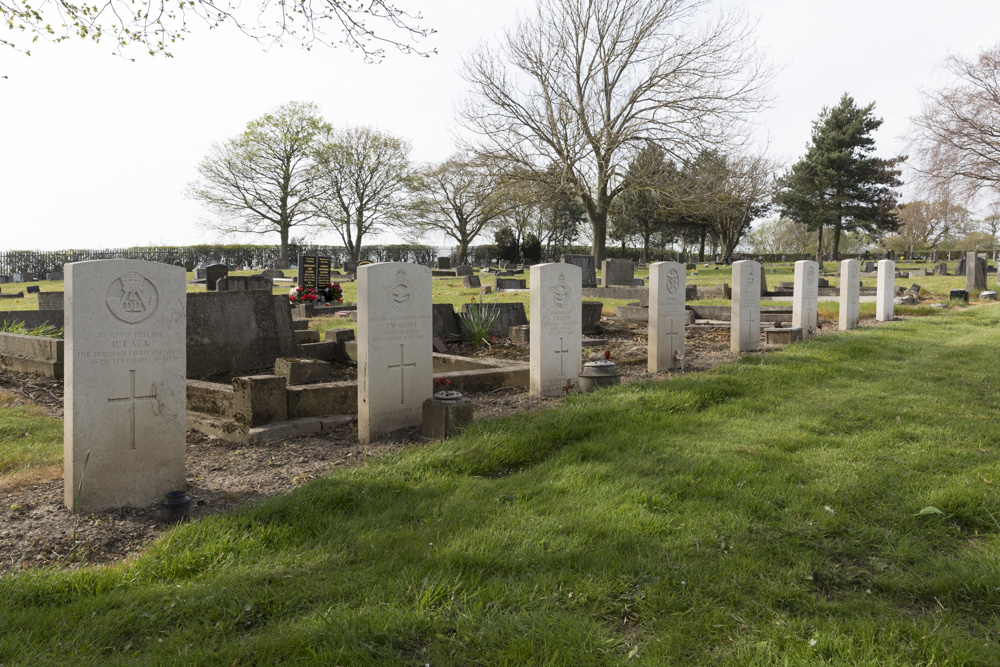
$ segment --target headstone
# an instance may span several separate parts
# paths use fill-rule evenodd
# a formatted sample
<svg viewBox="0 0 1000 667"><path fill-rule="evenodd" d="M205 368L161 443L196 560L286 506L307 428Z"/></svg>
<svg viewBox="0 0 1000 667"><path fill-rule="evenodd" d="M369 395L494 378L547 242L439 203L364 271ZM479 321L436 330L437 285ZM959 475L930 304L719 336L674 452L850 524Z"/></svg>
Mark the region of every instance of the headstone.
<svg viewBox="0 0 1000 667"><path fill-rule="evenodd" d="M30 272L23 272L19 273L14 273L12 277L13 282L30 282L34 280L34 275Z"/></svg>
<svg viewBox="0 0 1000 667"><path fill-rule="evenodd" d="M634 269L631 261L618 259L607 259L602 262L602 287L617 286L630 286L634 275Z"/></svg>
<svg viewBox="0 0 1000 667"><path fill-rule="evenodd" d="M859 322L860 280L859 262L855 260L842 260L839 287L840 292L839 307L839 330L844 331L856 328Z"/></svg>
<svg viewBox="0 0 1000 667"><path fill-rule="evenodd" d="M817 333L818 281L818 263L808 260L800 260L795 263L794 276L792 326L802 328L805 339Z"/></svg>
<svg viewBox="0 0 1000 667"><path fill-rule="evenodd" d="M57 272L51 272L46 274L45 279L48 281L63 281L65 277L64 272L61 271Z"/></svg>
<svg viewBox="0 0 1000 667"><path fill-rule="evenodd" d="M194 267L194 281L204 281L206 278L206 270L204 266Z"/></svg>
<svg viewBox="0 0 1000 667"><path fill-rule="evenodd" d="M474 272L473 268L468 265L463 265L456 268L455 271L456 276L461 277L466 277L473 276Z"/></svg>
<svg viewBox="0 0 1000 667"><path fill-rule="evenodd" d="M686 315L685 310L686 276L684 266L676 262L657 262L649 266L649 282L648 347L647 369L650 374L683 367Z"/></svg>
<svg viewBox="0 0 1000 667"><path fill-rule="evenodd" d="M877 269L875 262L866 261L864 267L864 273L870 273L875 272Z"/></svg>
<svg viewBox="0 0 1000 667"><path fill-rule="evenodd" d="M326 288L327 284L331 284L331 258L327 256L318 256L316 266L316 284L315 289L318 291Z"/></svg>
<svg viewBox="0 0 1000 667"><path fill-rule="evenodd" d="M262 270L260 276L271 279L280 278L284 278L284 274L282 270L278 269L270 268Z"/></svg>
<svg viewBox="0 0 1000 667"><path fill-rule="evenodd" d="M380 434L421 423L423 401L432 395L432 295L431 270L411 263L387 262L366 265L358 268L358 418L359 440L366 444Z"/></svg>
<svg viewBox="0 0 1000 667"><path fill-rule="evenodd" d="M596 301L582 301L582 332L585 334L597 334L600 330L600 322L603 310L603 303Z"/></svg>
<svg viewBox="0 0 1000 667"><path fill-rule="evenodd" d="M936 265L934 269L934 275L939 276L947 276L947 263L941 262Z"/></svg>
<svg viewBox="0 0 1000 667"><path fill-rule="evenodd" d="M966 259L963 254L960 258L957 265L955 273L956 276L966 276L966 268L967 264Z"/></svg>
<svg viewBox="0 0 1000 667"><path fill-rule="evenodd" d="M450 257L437 257L436 268L440 270L445 269L443 270L452 269L451 264Z"/></svg>
<svg viewBox="0 0 1000 667"><path fill-rule="evenodd" d="M186 272L191 272L194 268L194 263L190 260L188 260L183 262L183 266Z"/></svg>
<svg viewBox="0 0 1000 667"><path fill-rule="evenodd" d="M966 290L956 289L952 289L949 293L949 298L952 300L961 300L968 304L969 301L969 292Z"/></svg>
<svg viewBox="0 0 1000 667"><path fill-rule="evenodd" d="M876 320L883 322L892 320L894 316L895 276L895 262L889 259L878 261L876 308Z"/></svg>
<svg viewBox="0 0 1000 667"><path fill-rule="evenodd" d="M213 264L206 267L205 272L206 289L210 291L215 291L218 279L228 276L228 266L224 264Z"/></svg>
<svg viewBox="0 0 1000 667"><path fill-rule="evenodd" d="M38 297L38 310L64 310L64 292L39 292Z"/></svg>
<svg viewBox="0 0 1000 667"><path fill-rule="evenodd" d="M464 288L480 288L481 284L480 277L473 275L467 275L462 277L462 283Z"/></svg>
<svg viewBox="0 0 1000 667"><path fill-rule="evenodd" d="M495 280L495 288L497 291L508 290L527 289L527 282L525 279L505 278L497 277Z"/></svg>
<svg viewBox="0 0 1000 667"><path fill-rule="evenodd" d="M453 304L449 303L436 303L432 305L432 337L441 339L456 340L462 338L462 330L456 315Z"/></svg>
<svg viewBox="0 0 1000 667"><path fill-rule="evenodd" d="M564 395L575 391L582 365L581 357L582 353L582 270L575 265L562 263L547 263L533 266L530 270L530 308L532 315L530 343L530 394L537 397Z"/></svg>
<svg viewBox="0 0 1000 667"><path fill-rule="evenodd" d="M297 284L307 288L316 289L318 278L317 270L318 260L318 256L301 254L298 255L297 272Z"/></svg>
<svg viewBox="0 0 1000 667"><path fill-rule="evenodd" d="M979 294L979 299L986 301L997 301L998 297L998 293L993 290L985 290Z"/></svg>
<svg viewBox="0 0 1000 667"><path fill-rule="evenodd" d="M731 348L733 352L753 351L758 349L760 338L760 299L759 276L762 268L758 263L751 260L741 260L733 263L732 267L733 275L731 327Z"/></svg>
<svg viewBox="0 0 1000 667"><path fill-rule="evenodd" d="M980 256L975 252L967 252L966 257L967 270L966 273L966 289L971 292L986 290L986 271L987 263L985 258Z"/></svg>
<svg viewBox="0 0 1000 667"><path fill-rule="evenodd" d="M563 263L569 263L578 266L582 272L582 287L589 288L597 288L596 267L594 256L588 255L562 254L560 260Z"/></svg>
<svg viewBox="0 0 1000 667"><path fill-rule="evenodd" d="M40 293L40 286L36 285L29 285L26 289L27 294L36 294Z"/></svg>
<svg viewBox="0 0 1000 667"><path fill-rule="evenodd" d="M136 260L100 260L67 264L66 289L64 468L64 500L68 508L85 512L125 506L143 507L162 499L167 492L186 489L185 464L186 405L185 354L185 273L182 267Z"/></svg>
<svg viewBox="0 0 1000 667"><path fill-rule="evenodd" d="M890 261L894 261L896 256L895 251L893 250L888 250L886 254L886 259Z"/></svg>
<svg viewBox="0 0 1000 667"><path fill-rule="evenodd" d="M937 250L933 250L930 254L930 255L929 259L931 263L937 263L939 258L939 251Z"/></svg>
<svg viewBox="0 0 1000 667"><path fill-rule="evenodd" d="M273 287L273 283L272 279L261 276L225 276L216 281L216 291L272 291Z"/></svg>

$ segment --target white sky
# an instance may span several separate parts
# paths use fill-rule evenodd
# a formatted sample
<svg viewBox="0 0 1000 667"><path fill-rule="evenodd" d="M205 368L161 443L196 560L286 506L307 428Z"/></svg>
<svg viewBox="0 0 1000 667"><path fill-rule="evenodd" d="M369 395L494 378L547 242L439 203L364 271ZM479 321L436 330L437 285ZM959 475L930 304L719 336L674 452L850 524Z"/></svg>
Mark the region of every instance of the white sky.
<svg viewBox="0 0 1000 667"><path fill-rule="evenodd" d="M31 57L0 49L0 99L0 250L118 247L149 244L185 245L219 240L196 223L211 216L182 194L211 143L239 134L249 120L291 99L317 102L328 121L340 125L370 124L410 140L416 161L444 160L453 150L453 109L465 92L457 71L462 53L511 22L518 7L531 9L530 0L415 0L427 24L439 32L422 43L440 52L429 59L390 53L382 64L368 65L347 48L302 50L295 46L265 52L255 43L228 30L199 30L174 48L174 59L136 55L135 63L110 55L111 46L78 41L34 44ZM918 87L942 83L941 62L949 54L974 55L1000 40L1000 3L995 0L918 0L888 2L884 0L751 0L735 4L759 19L758 39L781 70L774 84L775 106L760 117L761 132L770 136L772 156L790 163L804 152L814 120L824 105L833 105L847 91L862 105L873 100L885 123L876 137L880 155L903 152L910 117L919 111ZM278 243L274 235L251 238L254 242ZM337 243L333 233L318 237L319 241Z"/></svg>

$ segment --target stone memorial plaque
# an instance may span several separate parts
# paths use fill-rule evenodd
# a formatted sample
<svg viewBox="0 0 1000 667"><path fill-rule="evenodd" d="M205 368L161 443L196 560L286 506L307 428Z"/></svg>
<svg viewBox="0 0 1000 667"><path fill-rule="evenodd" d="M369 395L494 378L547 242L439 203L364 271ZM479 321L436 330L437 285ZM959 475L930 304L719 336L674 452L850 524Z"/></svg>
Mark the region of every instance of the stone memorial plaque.
<svg viewBox="0 0 1000 667"><path fill-rule="evenodd" d="M411 263L388 262L358 266L358 336L358 419L359 439L366 444L380 434L422 423L422 402L432 395L432 295L431 270Z"/></svg>
<svg viewBox="0 0 1000 667"><path fill-rule="evenodd" d="M479 276L472 275L468 275L462 277L463 288L475 288L477 289L481 287L481 282Z"/></svg>
<svg viewBox="0 0 1000 667"><path fill-rule="evenodd" d="M888 259L878 261L877 276L876 320L884 322L892 320L894 316L895 278L895 261Z"/></svg>
<svg viewBox="0 0 1000 667"><path fill-rule="evenodd" d="M818 263L808 260L800 260L795 263L794 274L792 327L802 327L804 339L816 334L818 314Z"/></svg>
<svg viewBox="0 0 1000 667"><path fill-rule="evenodd" d="M185 272L183 267L137 260L100 260L68 264L65 288L65 365L64 498L67 506L74 509L79 491L79 510L85 512L125 506L141 507L162 499L168 491L186 490L185 464L186 404L186 317Z"/></svg>
<svg viewBox="0 0 1000 667"><path fill-rule="evenodd" d="M731 324L731 352L753 351L758 349L760 337L760 291L759 282L761 267L758 263L751 260L742 260L732 263L733 276Z"/></svg>
<svg viewBox="0 0 1000 667"><path fill-rule="evenodd" d="M298 254L297 271L297 284L307 288L316 288L317 276L317 256Z"/></svg>
<svg viewBox="0 0 1000 667"><path fill-rule="evenodd" d="M64 310L64 292L38 292L38 310Z"/></svg>
<svg viewBox="0 0 1000 667"><path fill-rule="evenodd" d="M440 270L448 270L452 268L451 265L450 257L437 257L436 268Z"/></svg>
<svg viewBox="0 0 1000 667"><path fill-rule="evenodd" d="M455 275L458 277L464 277L473 276L474 272L472 266L466 265L461 265L455 269Z"/></svg>
<svg viewBox="0 0 1000 667"><path fill-rule="evenodd" d="M676 262L658 262L650 265L649 272L648 356L647 367L648 372L655 373L682 367L684 350L686 317L685 309L686 275L684 265Z"/></svg>
<svg viewBox="0 0 1000 667"><path fill-rule="evenodd" d="M563 263L569 263L578 266L582 272L582 287L589 288L597 288L596 266L593 255L585 255L563 254L559 260Z"/></svg>
<svg viewBox="0 0 1000 667"><path fill-rule="evenodd" d="M555 263L533 265L530 269L530 308L531 316L529 392L534 396L559 396L576 391L579 384L578 377L582 367L582 270L573 264Z"/></svg>
<svg viewBox="0 0 1000 667"><path fill-rule="evenodd" d="M217 282L220 279L228 276L228 266L224 264L213 264L205 267L205 275L206 289L210 291L215 291Z"/></svg>
<svg viewBox="0 0 1000 667"><path fill-rule="evenodd" d="M607 259L602 262L602 286L606 287L613 286L630 286L634 276L633 264L630 260L612 259Z"/></svg>
<svg viewBox="0 0 1000 667"><path fill-rule="evenodd" d="M316 284L313 286L316 290L325 289L327 285L331 283L331 257L317 256L316 271Z"/></svg>
<svg viewBox="0 0 1000 667"><path fill-rule="evenodd" d="M839 330L845 331L856 328L859 323L860 263L856 260L842 260L841 265L839 289L840 293L839 304Z"/></svg>

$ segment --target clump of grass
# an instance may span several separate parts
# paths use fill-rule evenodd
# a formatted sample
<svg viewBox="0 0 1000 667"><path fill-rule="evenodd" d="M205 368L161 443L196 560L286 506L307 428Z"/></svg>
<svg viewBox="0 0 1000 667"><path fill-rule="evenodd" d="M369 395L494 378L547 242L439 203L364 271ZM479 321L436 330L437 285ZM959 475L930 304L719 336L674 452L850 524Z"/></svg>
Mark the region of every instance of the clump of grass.
<svg viewBox="0 0 1000 667"><path fill-rule="evenodd" d="M500 314L498 308L489 306L481 303L479 306L470 308L469 312L460 312L458 316L464 329L468 331L469 338L478 348L489 344L490 333Z"/></svg>
<svg viewBox="0 0 1000 667"><path fill-rule="evenodd" d="M0 324L0 333L11 333L15 334L57 338L64 338L64 328L45 323L32 327L28 327L23 321L17 320L9 320L5 319Z"/></svg>

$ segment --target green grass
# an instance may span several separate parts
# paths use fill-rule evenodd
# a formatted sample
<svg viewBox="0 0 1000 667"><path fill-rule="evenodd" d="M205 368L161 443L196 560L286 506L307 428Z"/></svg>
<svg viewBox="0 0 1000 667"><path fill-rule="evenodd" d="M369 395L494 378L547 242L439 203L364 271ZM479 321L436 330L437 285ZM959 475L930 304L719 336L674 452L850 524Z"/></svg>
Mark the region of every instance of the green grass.
<svg viewBox="0 0 1000 667"><path fill-rule="evenodd" d="M62 464L62 448L63 422L59 419L47 417L41 409L33 405L15 405L18 399L16 394L0 390L0 480L31 469Z"/></svg>
<svg viewBox="0 0 1000 667"><path fill-rule="evenodd" d="M1000 352L1000 307L980 307L822 337L767 356L751 355L717 371L572 397L563 408L476 424L460 438L413 449L320 479L279 498L174 529L136 561L117 567L7 574L0 582L0 663L137 664L468 664L1000 665L1000 496L1000 462L996 442L1000 381L988 359Z"/></svg>

